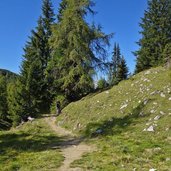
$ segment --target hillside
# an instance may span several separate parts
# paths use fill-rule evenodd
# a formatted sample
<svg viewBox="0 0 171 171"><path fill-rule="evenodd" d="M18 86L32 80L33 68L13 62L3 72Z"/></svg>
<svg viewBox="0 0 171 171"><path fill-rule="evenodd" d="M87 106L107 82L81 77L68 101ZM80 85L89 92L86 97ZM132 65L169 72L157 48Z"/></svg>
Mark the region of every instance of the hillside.
<svg viewBox="0 0 171 171"><path fill-rule="evenodd" d="M11 121L8 119L6 117L4 121L4 114L5 116L4 108L2 107L6 106L6 90L5 92L7 84L15 80L18 76L18 75L10 71L4 69L0 69L0 130L9 129L11 126Z"/></svg>
<svg viewBox="0 0 171 171"><path fill-rule="evenodd" d="M0 76L4 76L9 80L16 78L18 75L8 70L4 69L0 69Z"/></svg>
<svg viewBox="0 0 171 171"><path fill-rule="evenodd" d="M125 171L140 170L149 170L153 168L162 171L167 171L171 170L171 124L171 72L161 67L157 67L140 73L132 77L128 80L122 81L119 85L115 86L111 89L98 94L93 94L86 97L77 102L69 104L62 112L61 116L58 117L57 124L60 125L77 133L82 134L90 138L90 143L96 143L98 150L89 155L85 155L84 158L73 163L74 166L82 167L85 169L91 169L94 171L106 171L121 170Z"/></svg>

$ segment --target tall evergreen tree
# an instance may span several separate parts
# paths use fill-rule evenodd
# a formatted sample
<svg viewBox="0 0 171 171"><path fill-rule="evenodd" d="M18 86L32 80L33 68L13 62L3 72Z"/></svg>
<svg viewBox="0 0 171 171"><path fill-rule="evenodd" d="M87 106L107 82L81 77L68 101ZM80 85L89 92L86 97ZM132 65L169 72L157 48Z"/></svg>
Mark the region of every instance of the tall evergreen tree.
<svg viewBox="0 0 171 171"><path fill-rule="evenodd" d="M43 1L42 12L42 17L40 17L38 21L38 25L35 30L32 30L32 33L24 49L24 56L23 62L21 68L21 79L20 83L24 85L25 85L25 92L28 94L26 95L27 99L26 102L28 103L26 106L30 107L30 111L29 114L32 115L33 113L44 112L49 108L51 100L50 97L48 90L48 80L46 80L45 75L47 64L49 61L51 57L51 49L49 45L49 40L51 36L52 33L51 28L54 22L54 15L51 1L49 0L45 0Z"/></svg>
<svg viewBox="0 0 171 171"><path fill-rule="evenodd" d="M59 23L62 19L63 15L63 13L67 7L67 0L62 0L62 1L59 6L59 9L57 17Z"/></svg>
<svg viewBox="0 0 171 171"><path fill-rule="evenodd" d="M45 71L47 63L46 58L46 46L47 44L43 22L42 18L40 16L38 23L38 25L35 31L33 29L30 39L27 43L24 49L25 54L24 55L24 59L22 64L21 73L21 83L26 85L25 86L25 92L27 92L27 99L28 105L30 109L30 114L34 112L35 113L42 111L40 110L45 110L46 98L46 92Z"/></svg>
<svg viewBox="0 0 171 171"><path fill-rule="evenodd" d="M171 68L171 43L168 43L165 47L165 48L162 55L165 62L165 64L167 68Z"/></svg>
<svg viewBox="0 0 171 171"><path fill-rule="evenodd" d="M123 56L122 57L118 66L118 70L117 77L118 82L122 81L123 80L127 79L128 75L128 68L125 60Z"/></svg>
<svg viewBox="0 0 171 171"><path fill-rule="evenodd" d="M42 18L43 28L42 28L45 34L44 36L44 40L45 46L43 50L44 52L44 65L45 69L47 67L47 63L48 63L51 57L51 49L49 44L49 40L52 34L52 25L54 24L55 18L54 19L55 14L54 14L52 2L49 0L43 0L42 11Z"/></svg>
<svg viewBox="0 0 171 171"><path fill-rule="evenodd" d="M7 119L8 111L7 96L7 85L6 81L5 76L1 76L0 74L0 119L4 119L3 120Z"/></svg>
<svg viewBox="0 0 171 171"><path fill-rule="evenodd" d="M108 36L101 32L100 28L90 27L88 23L85 21L85 17L91 9L91 1L89 0L80 1L74 0L64 0L60 4L67 3L66 9L65 7L60 10L59 22L54 28L53 33L52 41L53 53L53 57L49 65L49 72L51 76L52 74L53 80L53 87L56 87L57 92L62 92L69 100L73 100L77 99L81 97L85 94L91 91L93 87L93 81L92 76L95 71L94 67L102 63L102 58L96 56L93 50L97 50L101 53L105 52L103 44L104 45L108 44Z"/></svg>
<svg viewBox="0 0 171 171"><path fill-rule="evenodd" d="M33 111L28 107L30 107L28 101L29 103L28 95L27 91L26 93L25 85L21 83L20 77L14 82L12 82L8 84L7 89L7 94L8 110L9 116L12 121L13 125L15 126L19 124L23 118L24 118L30 114L30 111Z"/></svg>
<svg viewBox="0 0 171 171"><path fill-rule="evenodd" d="M141 33L142 37L138 42L138 44L140 47L140 49L134 53L137 57L136 70L136 72L139 72L150 67L159 65L163 64L164 61L162 57L162 54L165 47L170 41L171 43L171 1L169 0L148 0L148 7L140 24L140 26L142 29Z"/></svg>
<svg viewBox="0 0 171 171"><path fill-rule="evenodd" d="M119 82L118 77L118 72L121 61L121 54L119 44L116 44L115 42L114 47L112 59L110 66L110 73L108 74L112 75L110 77L109 83L110 81L110 85L114 85L118 83Z"/></svg>

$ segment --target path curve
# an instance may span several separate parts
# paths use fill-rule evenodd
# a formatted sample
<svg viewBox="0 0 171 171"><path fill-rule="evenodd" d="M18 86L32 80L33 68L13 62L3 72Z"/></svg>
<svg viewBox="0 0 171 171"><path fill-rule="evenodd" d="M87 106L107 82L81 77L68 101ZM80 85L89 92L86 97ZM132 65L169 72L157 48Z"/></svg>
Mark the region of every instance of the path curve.
<svg viewBox="0 0 171 171"><path fill-rule="evenodd" d="M52 130L56 132L58 136L62 137L62 140L58 146L61 150L61 152L65 159L64 160L63 165L57 170L60 171L82 171L82 169L80 168L72 168L71 169L70 164L76 160L80 159L81 158L83 154L88 153L95 151L95 147L88 145L82 142L83 139L78 137L71 132L55 124L56 118L57 117L48 115L45 117L45 120L47 123L52 129Z"/></svg>

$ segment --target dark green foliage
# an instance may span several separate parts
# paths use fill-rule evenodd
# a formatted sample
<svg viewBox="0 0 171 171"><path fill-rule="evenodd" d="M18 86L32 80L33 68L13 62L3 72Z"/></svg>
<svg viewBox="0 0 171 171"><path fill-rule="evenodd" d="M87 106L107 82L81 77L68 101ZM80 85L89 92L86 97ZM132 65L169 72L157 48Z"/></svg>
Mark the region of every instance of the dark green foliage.
<svg viewBox="0 0 171 171"><path fill-rule="evenodd" d="M128 75L128 68L125 60L123 56L122 57L118 66L118 70L117 77L118 81L121 81L127 79Z"/></svg>
<svg viewBox="0 0 171 171"><path fill-rule="evenodd" d="M67 0L62 0L62 3L61 1L60 5L57 17L59 23L62 19L63 15L63 13L67 7Z"/></svg>
<svg viewBox="0 0 171 171"><path fill-rule="evenodd" d="M61 9L59 15L59 23L54 26L52 40L51 39L53 50L53 57L48 67L48 77L53 83L53 89L55 86L55 93L52 89L54 95L59 92L64 94L67 98L70 101L78 99L88 93L93 89L93 81L92 77L95 72L94 67L102 63L102 55L105 52L103 44L108 44L108 36L101 32L100 27L96 28L95 26L91 27L87 23L84 18L87 15L91 8L91 1L87 0L82 1L70 0L65 0L61 2ZM99 52L99 58L94 53L95 50Z"/></svg>
<svg viewBox="0 0 171 171"><path fill-rule="evenodd" d="M7 88L9 84L13 84L17 78L19 76L17 75L16 74L9 71L8 70L0 69L0 129L9 129L9 128L11 125L11 119L9 111L8 97L8 93Z"/></svg>
<svg viewBox="0 0 171 171"><path fill-rule="evenodd" d="M10 71L4 69L0 69L0 76L2 76L6 77L6 79L7 83L16 79L18 75Z"/></svg>
<svg viewBox="0 0 171 171"><path fill-rule="evenodd" d="M27 104L28 104L26 100L28 100L27 98L27 94L23 84L22 85L20 79L17 79L15 82L8 84L7 90L7 94L8 108L9 108L8 110L10 119L13 121L13 125L15 126L19 124L21 122L22 118L26 117L28 111L31 110Z"/></svg>
<svg viewBox="0 0 171 171"><path fill-rule="evenodd" d="M49 45L49 37L50 39L52 33L51 31L51 27L54 21L54 15L51 2L50 0L45 0L43 1L42 12L43 12L42 17L40 17L38 21L38 25L35 30L33 30L28 42L27 43L24 49L24 58L22 63L21 72L21 79L20 83L21 83L24 90L23 91L25 94L26 100L24 100L26 104L25 105L30 110L26 110L27 115L34 115L37 113L41 112L45 112L50 109L49 108L51 101L51 97L49 93L48 86L48 80L46 79L45 72L47 67L47 63L48 63L51 57L51 49Z"/></svg>
<svg viewBox="0 0 171 171"><path fill-rule="evenodd" d="M97 83L97 88L100 89L104 89L108 86L107 81L103 78L101 78Z"/></svg>
<svg viewBox="0 0 171 171"><path fill-rule="evenodd" d="M7 93L6 88L7 84L5 76L0 76L0 119L5 120L7 119L8 111L7 97Z"/></svg>
<svg viewBox="0 0 171 171"><path fill-rule="evenodd" d="M123 56L121 58L121 54L119 44L114 43L116 44L114 44L114 49L113 54L112 61L110 65L109 78L109 84L111 85L115 85L119 83L121 81L127 78L128 74L128 68L126 64L126 62Z"/></svg>
<svg viewBox="0 0 171 171"><path fill-rule="evenodd" d="M134 53L137 57L136 70L136 72L139 72L145 69L147 69L151 67L160 65L164 63L163 59L162 54L166 45L167 44L171 42L171 1L169 0L149 0L148 3L148 9L145 11L144 16L141 21L140 26L142 29L141 33L142 37L137 43L140 47L140 49Z"/></svg>
<svg viewBox="0 0 171 171"><path fill-rule="evenodd" d="M164 62L167 68L171 68L171 43L170 43L166 45L164 51L163 52L163 56Z"/></svg>
<svg viewBox="0 0 171 171"><path fill-rule="evenodd" d="M53 10L53 6L50 0L43 0L42 11L43 15L42 13L43 23L44 29L46 33L46 38L48 39L51 35L52 34L51 27L55 20L54 17L55 15Z"/></svg>

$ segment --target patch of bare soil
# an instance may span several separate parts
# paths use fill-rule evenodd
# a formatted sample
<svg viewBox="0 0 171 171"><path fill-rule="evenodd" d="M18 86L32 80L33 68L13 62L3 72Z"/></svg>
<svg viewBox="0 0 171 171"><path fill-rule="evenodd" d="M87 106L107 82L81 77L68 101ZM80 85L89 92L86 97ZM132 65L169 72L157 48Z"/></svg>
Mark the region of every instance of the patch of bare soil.
<svg viewBox="0 0 171 171"><path fill-rule="evenodd" d="M56 148L60 148L61 150L61 152L65 159L64 160L63 165L57 170L60 171L82 171L82 169L80 168L71 168L70 165L73 162L81 158L83 154L93 152L95 149L95 147L88 145L83 142L83 138L78 137L71 132L65 129L60 127L55 124L56 118L55 116L46 115L45 120L50 127L51 127L53 131L55 131L60 138L61 136L62 141L60 142L59 143Z"/></svg>

